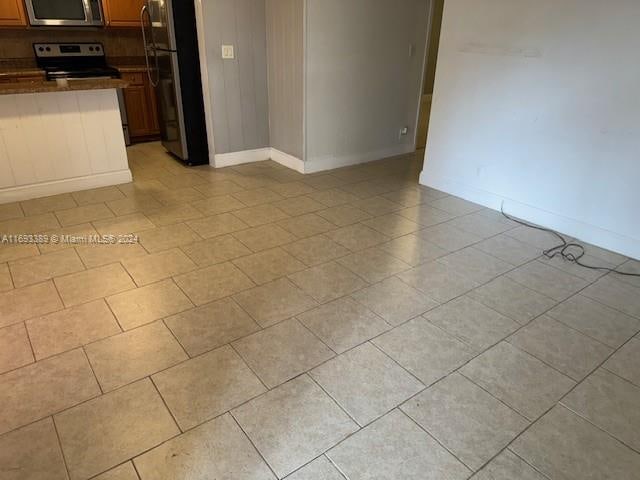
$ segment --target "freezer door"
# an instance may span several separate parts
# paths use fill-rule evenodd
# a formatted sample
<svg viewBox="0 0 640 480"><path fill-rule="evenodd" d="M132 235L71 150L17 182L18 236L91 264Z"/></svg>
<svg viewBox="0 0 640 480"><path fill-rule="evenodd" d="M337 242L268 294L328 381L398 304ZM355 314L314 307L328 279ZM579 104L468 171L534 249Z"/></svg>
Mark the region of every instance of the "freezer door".
<svg viewBox="0 0 640 480"><path fill-rule="evenodd" d="M156 49L176 51L175 33L172 10L172 4L171 0L147 0L148 7L150 15L154 41Z"/></svg>
<svg viewBox="0 0 640 480"><path fill-rule="evenodd" d="M162 142L165 148L182 160L188 160L189 154L186 142L186 137L180 80L177 56L176 52L157 51L159 83L156 89L158 99L160 115L160 123Z"/></svg>

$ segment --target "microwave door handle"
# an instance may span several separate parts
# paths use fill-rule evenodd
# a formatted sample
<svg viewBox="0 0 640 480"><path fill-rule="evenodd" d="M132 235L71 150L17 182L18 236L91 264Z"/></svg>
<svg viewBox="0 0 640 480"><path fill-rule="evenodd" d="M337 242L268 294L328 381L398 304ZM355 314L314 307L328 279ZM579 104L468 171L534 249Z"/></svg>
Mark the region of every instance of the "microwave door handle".
<svg viewBox="0 0 640 480"><path fill-rule="evenodd" d="M151 16L146 2L142 7L140 15L145 57L147 72L148 77L151 84L154 88L158 86L159 82L159 68L157 54L155 56L156 80L152 77L148 51L148 46L146 36L146 32L144 22L145 12L149 18L150 25L151 23ZM156 47L153 38L153 31L151 28L151 47L155 53Z"/></svg>

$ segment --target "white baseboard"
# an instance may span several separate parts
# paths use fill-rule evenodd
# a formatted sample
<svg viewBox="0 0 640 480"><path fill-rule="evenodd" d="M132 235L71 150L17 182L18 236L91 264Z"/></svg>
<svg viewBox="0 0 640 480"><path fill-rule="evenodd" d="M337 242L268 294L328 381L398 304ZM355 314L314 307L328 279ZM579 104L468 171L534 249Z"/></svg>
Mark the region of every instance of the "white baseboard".
<svg viewBox="0 0 640 480"><path fill-rule="evenodd" d="M215 154L215 167L219 168L263 161L270 159L271 149L267 147L265 148L219 154Z"/></svg>
<svg viewBox="0 0 640 480"><path fill-rule="evenodd" d="M499 211L504 203L504 212L529 222L546 227L602 248L613 251L632 258L640 259L640 240L571 218L567 217L490 192L482 190L464 183L448 178L440 177L424 171L420 174L420 184L440 190L450 194L495 210Z"/></svg>
<svg viewBox="0 0 640 480"><path fill-rule="evenodd" d="M385 149L369 152L343 156L336 156L332 155L309 160L305 162L305 173L313 173L349 166L375 161L390 157L412 153L415 149L413 145L404 144Z"/></svg>
<svg viewBox="0 0 640 480"><path fill-rule="evenodd" d="M132 175L130 169L73 178L46 182L0 189L0 204L31 199L95 188L122 184L132 182Z"/></svg>
<svg viewBox="0 0 640 480"><path fill-rule="evenodd" d="M305 173L305 162L298 158L294 156L271 147L271 154L270 158L274 161L284 166L294 170L300 173Z"/></svg>

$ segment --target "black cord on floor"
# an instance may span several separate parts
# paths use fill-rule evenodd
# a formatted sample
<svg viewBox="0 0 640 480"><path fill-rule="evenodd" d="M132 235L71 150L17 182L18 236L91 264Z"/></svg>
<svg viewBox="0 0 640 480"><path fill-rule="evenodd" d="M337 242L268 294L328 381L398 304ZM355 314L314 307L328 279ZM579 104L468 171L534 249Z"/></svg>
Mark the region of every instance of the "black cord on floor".
<svg viewBox="0 0 640 480"><path fill-rule="evenodd" d="M504 217L514 222L527 227L550 233L557 237L562 242L559 245L543 251L543 255L549 259L559 256L566 261L576 264L584 268L593 270L604 271L621 275L633 277L640 277L639 273L624 272L613 268L588 265L582 262L582 259L586 254L584 246L578 243L572 242L568 242L562 235L555 231L550 229L530 224L512 217L504 212L504 202L501 207L501 212ZM569 251L573 249L575 251Z"/></svg>

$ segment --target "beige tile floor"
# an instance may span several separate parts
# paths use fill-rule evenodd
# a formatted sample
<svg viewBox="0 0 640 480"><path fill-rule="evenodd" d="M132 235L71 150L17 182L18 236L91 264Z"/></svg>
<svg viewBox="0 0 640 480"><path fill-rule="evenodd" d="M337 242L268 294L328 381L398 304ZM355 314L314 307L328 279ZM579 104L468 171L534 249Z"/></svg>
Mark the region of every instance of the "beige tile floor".
<svg viewBox="0 0 640 480"><path fill-rule="evenodd" d="M188 170L165 155L157 143L129 149L134 183L0 206L0 234L35 233L81 235L136 233L140 242L132 245L0 244L0 478L10 480L136 480L272 479L311 480L409 479L432 480L628 480L640 478L640 282L540 258L541 250L554 244L551 236L516 225L497 213L417 184L420 161L411 155L304 177L270 161L214 171L204 166ZM640 263L590 246L588 260L640 272Z"/></svg>

